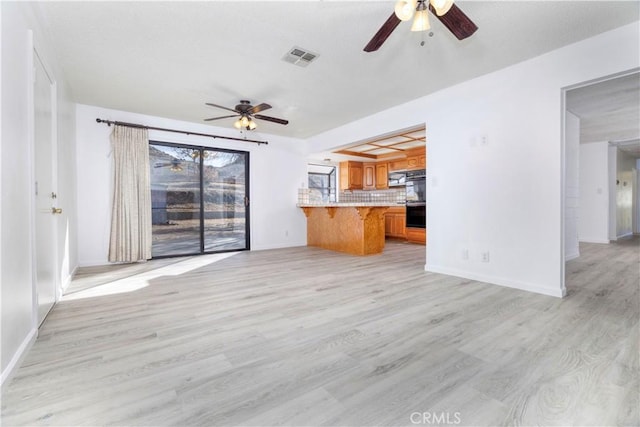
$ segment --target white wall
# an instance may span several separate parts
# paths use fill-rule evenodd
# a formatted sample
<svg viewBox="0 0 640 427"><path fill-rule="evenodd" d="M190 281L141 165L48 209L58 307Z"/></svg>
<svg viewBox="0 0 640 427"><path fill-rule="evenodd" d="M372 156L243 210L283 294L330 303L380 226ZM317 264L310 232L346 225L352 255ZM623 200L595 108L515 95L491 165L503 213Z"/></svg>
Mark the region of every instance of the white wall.
<svg viewBox="0 0 640 427"><path fill-rule="evenodd" d="M616 209L616 238L626 237L633 234L633 194L635 185L634 178L635 159L623 151L617 149L616 176L616 195L615 199Z"/></svg>
<svg viewBox="0 0 640 427"><path fill-rule="evenodd" d="M579 257L578 229L579 213L579 154L580 132L580 119L575 115L566 110L565 115L565 188L564 251L565 261Z"/></svg>
<svg viewBox="0 0 640 427"><path fill-rule="evenodd" d="M24 2L0 2L1 28L1 59L2 125L0 146L2 153L1 178L2 212L0 232L2 236L1 263L1 364L3 385L35 338L37 331L32 255L34 245L33 238L33 143L31 135L31 115L33 110L30 84L33 45L48 65L57 86L57 169L61 171L56 192L60 195L59 206L63 208L63 214L57 217L61 236L69 236L70 244L65 247L61 240L57 266L59 274L59 285L63 286L68 282L77 262L75 243L76 234L75 223L75 136L73 108L63 76L58 67L52 49L47 43L49 39L40 24L36 5Z"/></svg>
<svg viewBox="0 0 640 427"><path fill-rule="evenodd" d="M613 241L617 240L617 188L616 184L617 174L617 157L618 151L617 147L609 145L608 148L608 177L607 181L609 190L608 193L608 237L609 241Z"/></svg>
<svg viewBox="0 0 640 427"><path fill-rule="evenodd" d="M306 245L306 219L301 210L295 207L297 200L297 189L302 182L306 182L306 153L303 141L295 139L252 133L250 139L267 140L269 144L265 145L156 131L150 130L150 140L181 143L246 151L250 152L250 197L251 201L250 220L252 250ZM78 200L78 233L79 263L82 266L107 264L112 191L112 162L109 136L112 128L95 122L97 118L137 123L157 127L169 128L236 137L240 134L234 129L184 122L79 104L76 108L78 180L77 186Z"/></svg>
<svg viewBox="0 0 640 427"><path fill-rule="evenodd" d="M558 296L564 295L564 257L562 252L563 216L561 205L562 195L562 88L635 68L640 66L640 25L636 22L493 73L477 78L343 126L310 139L310 152L322 152L336 146L424 123L427 131L429 187L427 205L427 270ZM481 252L490 252L490 263L481 262ZM469 249L470 260L463 260L463 249ZM482 136L486 136L487 144L481 145Z"/></svg>
<svg viewBox="0 0 640 427"><path fill-rule="evenodd" d="M636 173L636 180L634 205L635 209L635 213L634 234L640 234L640 159L636 159L636 167L635 165Z"/></svg>
<svg viewBox="0 0 640 427"><path fill-rule="evenodd" d="M579 145L580 182L579 193L580 197L579 202L580 208L578 226L578 236L580 242L603 243L609 243L609 173L608 169L609 145L607 141L603 142L583 144Z"/></svg>

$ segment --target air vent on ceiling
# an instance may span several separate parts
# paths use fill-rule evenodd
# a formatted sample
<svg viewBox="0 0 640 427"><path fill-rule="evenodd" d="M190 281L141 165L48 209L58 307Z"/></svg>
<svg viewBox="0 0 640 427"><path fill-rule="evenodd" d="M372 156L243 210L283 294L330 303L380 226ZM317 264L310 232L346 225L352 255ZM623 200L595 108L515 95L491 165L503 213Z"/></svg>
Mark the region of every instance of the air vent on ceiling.
<svg viewBox="0 0 640 427"><path fill-rule="evenodd" d="M307 66L319 56L318 54L309 51L295 46L286 53L282 59L286 62L303 67Z"/></svg>

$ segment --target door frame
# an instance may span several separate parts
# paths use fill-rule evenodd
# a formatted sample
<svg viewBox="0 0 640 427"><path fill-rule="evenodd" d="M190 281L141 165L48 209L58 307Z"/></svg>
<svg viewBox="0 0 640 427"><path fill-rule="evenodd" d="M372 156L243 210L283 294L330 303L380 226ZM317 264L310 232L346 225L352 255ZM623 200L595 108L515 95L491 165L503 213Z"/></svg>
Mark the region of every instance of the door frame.
<svg viewBox="0 0 640 427"><path fill-rule="evenodd" d="M32 324L35 329L39 328L41 324L38 320L37 251L36 220L37 212L37 204L35 192L37 179L35 160L36 147L35 134L35 95L34 86L36 75L35 69L37 56L51 84L51 154L52 188L57 189L58 178L57 157L58 150L57 129L57 84L49 64L39 48L39 44L34 39L33 31L28 30L28 66L29 78L27 107L28 133L28 152L31 182L30 189L31 194L29 210L30 222L30 230L29 234L31 251L32 301ZM62 293L60 277L60 267L58 263L58 229L54 221L52 231L53 241L51 245L53 251L54 303L52 309L59 300Z"/></svg>
<svg viewBox="0 0 640 427"><path fill-rule="evenodd" d="M168 255L153 256L152 259L157 259L190 256L207 255L228 252L251 251L251 212L250 159L251 155L250 151L222 148L210 146L196 145L172 142L163 140L155 140L149 139L148 145L158 145L170 147L183 148L204 151L204 150L213 151L218 151L230 153L241 153L245 155L245 175L246 179L245 186L245 194L248 201L245 205L245 249L230 249L218 251L206 251L204 248L205 244L204 227L204 205L203 201L204 193L204 177L202 173L204 161L203 157L199 155L200 169L201 171L199 179L200 193L200 231L199 235L200 239L200 253Z"/></svg>
<svg viewBox="0 0 640 427"><path fill-rule="evenodd" d="M566 205L565 201L566 193L566 183L567 179L566 174L566 156L567 158L565 137L566 133L566 96L568 91L600 83L606 81L634 74L640 72L640 68L636 67L631 69L603 76L593 79L566 86L560 89L561 99L561 173L560 196L560 204L561 208L560 215L560 250L561 254L560 273L560 280L563 297L567 293L565 285L566 273L565 269L567 261L565 255L565 225ZM578 166L579 171L581 166ZM608 197L611 198L611 193Z"/></svg>

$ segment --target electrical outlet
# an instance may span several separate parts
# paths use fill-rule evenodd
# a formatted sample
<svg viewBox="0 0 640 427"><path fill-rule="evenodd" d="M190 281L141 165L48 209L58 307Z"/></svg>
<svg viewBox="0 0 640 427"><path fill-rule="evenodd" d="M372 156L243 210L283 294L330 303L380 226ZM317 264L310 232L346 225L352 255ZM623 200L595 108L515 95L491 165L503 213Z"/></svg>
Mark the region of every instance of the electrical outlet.
<svg viewBox="0 0 640 427"><path fill-rule="evenodd" d="M289 231L287 230L285 230L285 237L288 237L289 235Z"/></svg>
<svg viewBox="0 0 640 427"><path fill-rule="evenodd" d="M462 260L468 260L469 258L469 252L467 248L463 249L461 254Z"/></svg>
<svg viewBox="0 0 640 427"><path fill-rule="evenodd" d="M486 135L482 135L480 138L480 144L481 146L485 146L488 145L488 136Z"/></svg>
<svg viewBox="0 0 640 427"><path fill-rule="evenodd" d="M490 262L490 255L489 251L486 251L481 253L481 261L486 263Z"/></svg>

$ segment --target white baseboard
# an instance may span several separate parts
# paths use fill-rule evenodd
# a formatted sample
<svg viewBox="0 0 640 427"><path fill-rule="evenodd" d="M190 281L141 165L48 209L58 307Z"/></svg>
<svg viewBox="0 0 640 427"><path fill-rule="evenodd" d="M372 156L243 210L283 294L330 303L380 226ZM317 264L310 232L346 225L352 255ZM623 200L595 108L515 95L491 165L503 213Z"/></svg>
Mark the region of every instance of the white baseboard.
<svg viewBox="0 0 640 427"><path fill-rule="evenodd" d="M489 276L435 265L425 264L425 271L449 275L482 282L505 287L513 288L530 292L561 298L566 295L566 289L544 287L536 284L529 283L498 277Z"/></svg>
<svg viewBox="0 0 640 427"><path fill-rule="evenodd" d="M76 269L78 268L85 267L89 267L104 266L113 264L109 262L105 259L103 260L95 260L79 261L77 266Z"/></svg>
<svg viewBox="0 0 640 427"><path fill-rule="evenodd" d="M64 280L61 287L61 293L64 294L64 292L68 287L73 280L77 272L78 269L77 265L71 272Z"/></svg>
<svg viewBox="0 0 640 427"><path fill-rule="evenodd" d="M566 255L565 256L565 261L569 261L578 258L580 256L579 252L577 252L572 254Z"/></svg>
<svg viewBox="0 0 640 427"><path fill-rule="evenodd" d="M580 238L579 241L581 243L591 243L608 244L610 243L609 239L594 238L590 238L586 237L588 238Z"/></svg>
<svg viewBox="0 0 640 427"><path fill-rule="evenodd" d="M279 244L271 245L253 245L251 248L252 251L257 251L273 249L280 249L294 247L298 247L305 246L307 245L306 241L302 242L282 243Z"/></svg>
<svg viewBox="0 0 640 427"><path fill-rule="evenodd" d="M33 328L25 338L11 359L5 370L2 371L1 378L1 387L4 388L10 381L21 364L24 358L35 341L37 337L37 329Z"/></svg>

